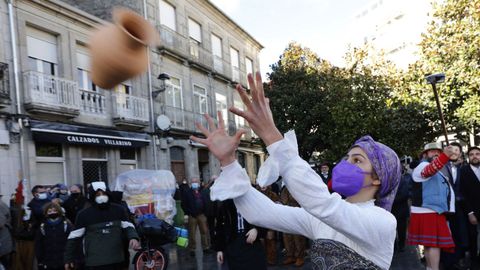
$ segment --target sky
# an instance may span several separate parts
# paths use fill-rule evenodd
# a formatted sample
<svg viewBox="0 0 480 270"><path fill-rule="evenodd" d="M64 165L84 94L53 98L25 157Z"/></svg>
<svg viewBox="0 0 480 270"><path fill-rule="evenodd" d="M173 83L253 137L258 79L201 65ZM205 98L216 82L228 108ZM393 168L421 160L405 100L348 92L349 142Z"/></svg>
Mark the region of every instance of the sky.
<svg viewBox="0 0 480 270"><path fill-rule="evenodd" d="M371 0L209 0L219 8L265 47L260 54L260 68L263 75L270 71L269 65L277 62L289 42L295 41L313 51L320 57L340 66L343 64L343 56L347 50L349 30L351 28L353 19Z"/></svg>

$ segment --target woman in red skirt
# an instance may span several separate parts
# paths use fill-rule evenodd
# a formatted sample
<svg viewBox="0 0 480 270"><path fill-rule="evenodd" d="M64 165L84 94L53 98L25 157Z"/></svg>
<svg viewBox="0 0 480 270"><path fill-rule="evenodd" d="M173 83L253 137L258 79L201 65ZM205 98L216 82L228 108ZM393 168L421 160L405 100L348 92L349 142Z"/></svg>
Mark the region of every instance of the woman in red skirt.
<svg viewBox="0 0 480 270"><path fill-rule="evenodd" d="M449 179L448 166L445 166L450 159L454 159L457 154L454 147L448 146L442 151L440 143L430 143L426 145L422 154L424 159L415 169L412 176L414 181L413 188L411 213L409 229L408 242L411 245L423 245L425 248L425 254L427 269L438 270L440 259L440 251L453 252L455 247L446 219L445 214L446 213L455 211L454 207L455 195L452 188L449 183Z"/></svg>

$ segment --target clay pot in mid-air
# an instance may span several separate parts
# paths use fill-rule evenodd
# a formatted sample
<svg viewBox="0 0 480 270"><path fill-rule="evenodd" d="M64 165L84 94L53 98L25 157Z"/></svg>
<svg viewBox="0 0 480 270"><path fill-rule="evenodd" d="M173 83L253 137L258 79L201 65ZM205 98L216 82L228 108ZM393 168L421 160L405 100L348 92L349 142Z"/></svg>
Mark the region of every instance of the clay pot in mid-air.
<svg viewBox="0 0 480 270"><path fill-rule="evenodd" d="M102 26L92 35L89 44L91 55L91 71L92 81L101 88L108 89L112 88L120 83L145 72L148 66L147 48L156 40L156 32L153 26L141 16L130 10L122 8L114 8L113 15L114 24Z"/></svg>

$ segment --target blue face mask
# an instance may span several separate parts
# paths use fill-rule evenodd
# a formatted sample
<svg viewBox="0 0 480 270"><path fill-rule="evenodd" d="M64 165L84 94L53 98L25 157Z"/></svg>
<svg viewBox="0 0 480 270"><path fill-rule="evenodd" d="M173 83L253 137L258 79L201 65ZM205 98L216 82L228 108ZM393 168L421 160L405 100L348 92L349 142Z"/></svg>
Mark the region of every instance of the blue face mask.
<svg viewBox="0 0 480 270"><path fill-rule="evenodd" d="M199 189L200 186L199 183L192 183L191 185L192 189Z"/></svg>
<svg viewBox="0 0 480 270"><path fill-rule="evenodd" d="M336 192L346 197L352 196L358 193L362 188L367 187L372 185L363 186L365 175L370 173L364 171L359 167L346 161L347 160L342 160L339 164L334 167L332 174L332 189Z"/></svg>

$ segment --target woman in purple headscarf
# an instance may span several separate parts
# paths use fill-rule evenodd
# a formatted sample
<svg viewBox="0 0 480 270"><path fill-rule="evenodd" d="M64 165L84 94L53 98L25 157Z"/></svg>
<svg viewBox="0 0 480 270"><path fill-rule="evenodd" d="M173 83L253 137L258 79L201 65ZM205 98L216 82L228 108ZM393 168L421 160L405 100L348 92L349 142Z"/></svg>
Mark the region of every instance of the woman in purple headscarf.
<svg viewBox="0 0 480 270"><path fill-rule="evenodd" d="M276 127L269 106L269 101L264 95L260 73L256 73L255 81L250 73L248 77L252 97L251 101L241 86L236 87L246 107L245 112L235 108L230 109L233 113L245 118L253 130L265 143L270 156L260 169L257 181L261 186L270 185L281 175L287 188L302 208L290 207L276 204L251 186L249 177L236 160L235 152L243 132L239 130L232 138L226 134L222 114L218 112L219 124L217 129L212 118L206 115L210 129L197 125L207 139L191 137L194 141L205 144L221 163L222 172L211 189L211 200L220 200L233 199L240 214L251 223L259 226L294 234L300 234L314 240L310 255L314 269L389 269L391 262L396 231L396 221L390 210L397 189L401 174L399 159L393 150L367 136L361 138L353 144L345 158L333 169L332 180L335 193L330 194L326 185L304 160L299 157L295 134L292 130L283 136ZM341 194L347 199L342 199Z"/></svg>

